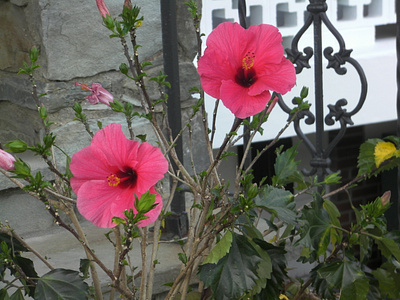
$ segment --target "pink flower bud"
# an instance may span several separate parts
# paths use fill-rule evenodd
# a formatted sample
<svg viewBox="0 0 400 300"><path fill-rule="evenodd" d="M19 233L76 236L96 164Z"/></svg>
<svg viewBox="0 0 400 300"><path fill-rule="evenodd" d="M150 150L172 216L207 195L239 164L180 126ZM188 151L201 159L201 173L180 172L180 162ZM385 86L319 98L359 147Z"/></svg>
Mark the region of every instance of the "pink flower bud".
<svg viewBox="0 0 400 300"><path fill-rule="evenodd" d="M5 151L1 149L0 150L0 168L10 171L15 169L14 164L14 163L16 160L12 155Z"/></svg>
<svg viewBox="0 0 400 300"><path fill-rule="evenodd" d="M96 104L99 102L103 103L109 106L110 106L110 102L113 102L113 98L112 94L102 87L102 85L98 83L92 83L91 87L90 87L86 84L82 83L82 84L75 82L75 86L80 86L82 90L90 91L92 94L84 98L86 99L92 104Z"/></svg>
<svg viewBox="0 0 400 300"><path fill-rule="evenodd" d="M127 7L128 9L132 9L132 5L131 0L125 0L124 5L124 7Z"/></svg>
<svg viewBox="0 0 400 300"><path fill-rule="evenodd" d="M389 203L390 203L391 193L390 189L389 191L386 191L381 197L382 205L385 206Z"/></svg>
<svg viewBox="0 0 400 300"><path fill-rule="evenodd" d="M106 5L104 1L105 0L96 0L96 3L98 7L100 13L103 18L106 18L107 15L111 15L110 14Z"/></svg>

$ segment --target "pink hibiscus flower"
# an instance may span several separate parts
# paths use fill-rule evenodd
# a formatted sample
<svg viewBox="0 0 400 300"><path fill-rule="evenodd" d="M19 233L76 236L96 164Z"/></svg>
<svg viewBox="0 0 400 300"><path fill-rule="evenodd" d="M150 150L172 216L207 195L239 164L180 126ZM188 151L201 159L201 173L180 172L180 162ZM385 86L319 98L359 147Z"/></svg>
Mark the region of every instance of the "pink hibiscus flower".
<svg viewBox="0 0 400 300"><path fill-rule="evenodd" d="M0 150L0 168L4 169L5 170L10 171L15 169L14 164L14 162L17 160L12 155L5 151L1 149Z"/></svg>
<svg viewBox="0 0 400 300"><path fill-rule="evenodd" d="M283 94L291 90L296 81L295 69L292 63L283 56L284 52L282 44L282 38L277 28L271 25L254 25L246 29L235 23L222 23L213 30L207 40L207 48L198 63L198 70L204 91L214 98L220 99L227 108L237 117L242 119L256 114L263 110L270 99L272 91Z"/></svg>
<svg viewBox="0 0 400 300"><path fill-rule="evenodd" d="M141 143L127 139L124 135L119 124L111 124L94 134L91 145L74 154L71 160L70 169L74 176L70 179L73 191L77 194L77 206L80 213L87 219L97 226L105 228L110 228L116 226L112 221L113 217L125 218L123 211L131 209L137 212L134 207L135 194L138 198L149 189L151 194L156 194L156 200L157 206L146 214L149 218L140 222L139 226L145 226L155 221L160 213L162 206L161 196L155 191L154 186L164 175L168 169L168 163L159 148L153 146L146 142Z"/></svg>
<svg viewBox="0 0 400 300"><path fill-rule="evenodd" d="M90 87L86 84L82 83L82 84L75 82L75 86L79 86L84 90L90 91L92 94L84 98L86 99L92 104L96 104L99 102L103 103L109 106L111 105L109 103L114 101L113 98L112 94L102 87L102 85L98 83L92 83L91 87Z"/></svg>

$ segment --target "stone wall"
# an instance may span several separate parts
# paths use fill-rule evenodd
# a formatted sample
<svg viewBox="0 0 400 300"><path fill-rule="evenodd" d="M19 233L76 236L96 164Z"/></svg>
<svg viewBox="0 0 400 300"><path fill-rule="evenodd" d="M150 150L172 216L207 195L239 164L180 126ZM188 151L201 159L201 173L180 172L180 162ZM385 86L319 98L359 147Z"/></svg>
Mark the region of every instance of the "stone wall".
<svg viewBox="0 0 400 300"><path fill-rule="evenodd" d="M135 84L119 72L120 62L126 62L120 42L116 38L110 39L109 32L103 25L95 0L88 1L74 0L63 1L43 0L0 0L0 142L3 146L8 140L21 139L32 145L40 140L44 133L31 94L31 85L27 75L16 75L24 60L28 62L29 49L34 45L40 49L40 56L38 62L42 67L34 71L39 93L46 93L42 100L48 109L50 120L54 122L52 129L57 135L57 144L63 148L71 155L90 143L90 138L84 130L83 125L73 120L74 113L70 106L76 101L81 101L88 93L73 85L75 81L87 83L98 82L111 92L115 98L132 103L139 110L139 95ZM182 1L177 1L177 16L181 88L182 118L186 119L191 112L191 106L195 103L188 91L192 87L198 84L198 76L192 62L196 54L195 36L190 14ZM140 58L153 64L144 71L150 76L158 74L163 67L163 61L160 6L158 1L139 0L134 3L141 7L141 12L144 16L144 23L137 31ZM10 183L1 175L0 180L0 221L8 220L13 227L18 227L18 221L24 213L17 213L20 207L30 207L13 199L18 196L23 201L30 201L29 197L20 195L17 191L13 192ZM94 106L82 101L82 105L89 118L92 129L96 130L98 120L104 125L114 122L125 124L123 116L113 113L107 105L99 104ZM143 119L134 119L134 130L136 134L147 134L149 142L154 142L155 138L147 121ZM106 2L112 16L117 16L122 10L124 0L107 0ZM39 169L46 169L33 156L25 155L24 158ZM156 85L149 83L150 96L156 99L158 92ZM31 227L24 224L20 229L24 232L38 231L37 227ZM43 211L29 210L37 218L46 217ZM201 165L205 156L200 152L195 155ZM45 222L41 229L49 225ZM199 123L193 127L201 128Z"/></svg>

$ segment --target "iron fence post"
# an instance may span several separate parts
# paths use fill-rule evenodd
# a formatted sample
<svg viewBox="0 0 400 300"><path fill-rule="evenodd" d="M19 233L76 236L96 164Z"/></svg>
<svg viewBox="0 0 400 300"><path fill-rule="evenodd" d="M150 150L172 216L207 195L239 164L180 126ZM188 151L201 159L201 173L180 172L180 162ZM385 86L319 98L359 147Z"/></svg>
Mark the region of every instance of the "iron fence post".
<svg viewBox="0 0 400 300"><path fill-rule="evenodd" d="M168 108L167 113L169 123L173 137L177 136L182 127L181 116L180 82L179 77L178 39L177 31L176 0L160 0L163 46L164 72L167 77L167 81L171 84L171 88L167 88L166 92L168 95ZM180 237L186 235L188 226L184 194L181 192L176 192L173 200L171 206L172 215L166 217L166 229L168 234L177 235ZM183 162L183 147L182 138L179 138L176 142L175 150L180 161ZM174 169L177 170L177 166L173 164Z"/></svg>

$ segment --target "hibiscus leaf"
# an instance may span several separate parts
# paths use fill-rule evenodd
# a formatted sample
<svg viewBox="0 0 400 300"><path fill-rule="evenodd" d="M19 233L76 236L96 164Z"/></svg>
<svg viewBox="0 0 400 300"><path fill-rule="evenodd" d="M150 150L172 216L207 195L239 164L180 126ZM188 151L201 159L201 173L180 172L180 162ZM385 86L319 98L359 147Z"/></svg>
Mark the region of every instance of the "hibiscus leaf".
<svg viewBox="0 0 400 300"><path fill-rule="evenodd" d="M21 290L19 289L17 290L11 295L9 299L12 300L23 300L26 298L23 295Z"/></svg>
<svg viewBox="0 0 400 300"><path fill-rule="evenodd" d="M312 202L311 207L305 207L302 211L302 219L304 222L304 226L302 226L302 231L300 235L300 240L296 243L303 245L303 247L308 248L310 251L303 251L309 255L303 258L303 262L307 261L312 262L316 260L319 255L326 253L327 248L331 239L331 234L337 234L336 231L332 230L331 220L329 215L327 211L323 208L320 202L322 203L322 199L318 198Z"/></svg>
<svg viewBox="0 0 400 300"><path fill-rule="evenodd" d="M86 300L88 292L88 285L84 282L82 278L77 271L70 270L64 269L54 269L41 277L38 281L35 292L35 299L48 300L52 299L63 300Z"/></svg>
<svg viewBox="0 0 400 300"><path fill-rule="evenodd" d="M287 264L285 256L286 252L283 246L275 246L260 239L254 239L254 242L267 254L269 259L270 259L271 265L267 267L268 273L259 273L260 277L264 277L265 283L264 287L261 291L257 290L258 286L253 291L257 293L251 297L247 297L254 300L274 300L278 299L285 281L287 278L287 270L286 266ZM260 263L260 267L265 264L265 260L263 263Z"/></svg>
<svg viewBox="0 0 400 300"><path fill-rule="evenodd" d="M337 289L341 291L340 296L340 300L354 299L355 300L365 300L369 290L369 284L368 280L366 276L355 262L346 260L342 261L336 261L329 263L324 264L322 267L317 270L319 277L325 279L328 284L330 289Z"/></svg>
<svg viewBox="0 0 400 300"><path fill-rule="evenodd" d="M386 262L379 268L373 271L372 272L373 276L378 280L379 284L379 289L382 295L382 300L387 295L389 299L400 298L400 284L399 286L400 279L400 275L392 264Z"/></svg>
<svg viewBox="0 0 400 300"><path fill-rule="evenodd" d="M10 300L7 290L4 288L2 289L0 289L0 299L5 300Z"/></svg>
<svg viewBox="0 0 400 300"><path fill-rule="evenodd" d="M223 237L215 246L211 251L203 263L203 264L212 263L210 264L215 264L223 257L228 253L233 241L233 236L231 231L227 231Z"/></svg>
<svg viewBox="0 0 400 300"><path fill-rule="evenodd" d="M199 267L199 272L200 280L204 282L206 288L211 287L215 299L224 300L237 299L247 291L251 290L256 284L259 278L258 273L258 269L259 263L263 260L260 256L257 251L249 242L247 237L233 233L232 238L232 244L229 250L229 253L219 260L217 264L205 264Z"/></svg>
<svg viewBox="0 0 400 300"><path fill-rule="evenodd" d="M383 140L379 139L368 139L367 141L363 143L360 147L360 152L358 158L358 163L357 165L359 170L358 175L359 176L365 174L367 174L371 172L375 165L375 159L374 155L375 145L379 142L383 142Z"/></svg>
<svg viewBox="0 0 400 300"><path fill-rule="evenodd" d="M400 252L399 245L393 240L389 238L383 237L379 237L381 238L375 238L375 242L378 246L382 253L387 259L391 259L391 256L395 257L399 262L400 260Z"/></svg>
<svg viewBox="0 0 400 300"><path fill-rule="evenodd" d="M274 166L275 174L272 179L272 186L283 186L287 184L292 182L292 180L296 180L302 178L301 174L298 170L298 165L301 161L295 161L295 158L298 152L296 151L297 145L292 147L281 153L277 153L277 157Z"/></svg>
<svg viewBox="0 0 400 300"><path fill-rule="evenodd" d="M292 224L296 224L296 212L294 198L292 194L288 191L270 186L265 186L261 188L258 194L254 199L254 201L257 207L261 207L275 215L281 220L287 223Z"/></svg>

